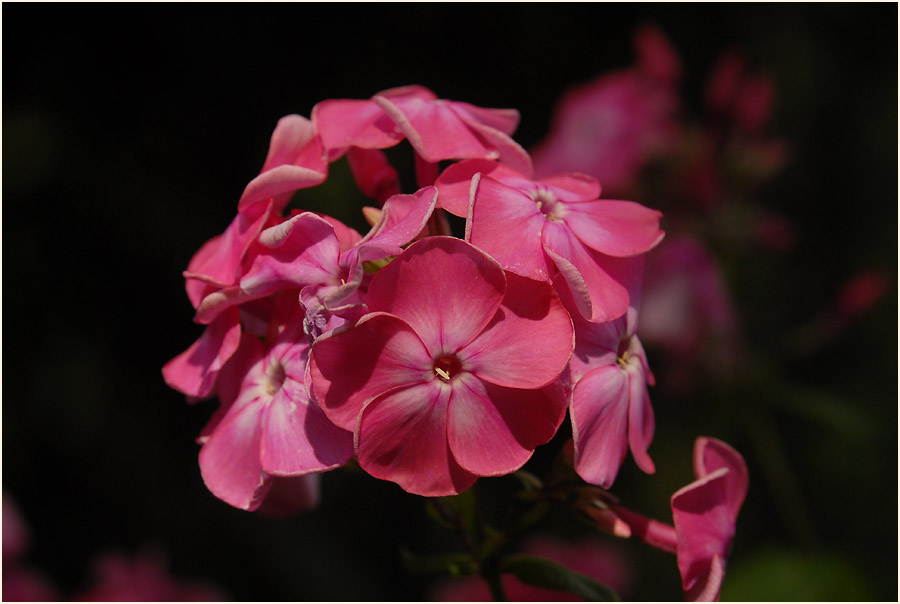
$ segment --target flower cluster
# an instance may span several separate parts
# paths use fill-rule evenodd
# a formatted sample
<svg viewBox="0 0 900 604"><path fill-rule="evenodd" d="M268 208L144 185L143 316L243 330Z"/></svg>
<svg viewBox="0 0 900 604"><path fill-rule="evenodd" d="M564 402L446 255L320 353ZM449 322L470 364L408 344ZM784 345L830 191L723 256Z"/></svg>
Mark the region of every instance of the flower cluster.
<svg viewBox="0 0 900 604"><path fill-rule="evenodd" d="M201 475L212 494L235 507L279 514L308 509L318 502L318 476L355 458L362 470L414 494L431 497L461 494L482 477L507 475L520 469L538 447L554 438L568 413L574 440L574 468L583 479L605 489L612 485L629 450L643 472L655 471L648 451L655 427L647 387L654 380L636 332L645 255L661 242L660 213L632 201L601 198L601 182L582 173L561 171L536 178L530 155L510 137L518 124L518 112L441 99L421 85L386 90L366 100L326 100L313 107L310 120L294 114L278 121L262 171L244 189L232 224L196 252L183 275L197 323L206 326L198 341L163 367L165 382L195 402L216 395L221 405L199 437ZM379 206L363 209L372 229L364 235L328 216L290 207L294 192L324 183L332 163L345 156L359 189ZM384 150L407 141L412 148L419 189L405 195ZM453 237L446 214L465 218L464 238Z"/></svg>

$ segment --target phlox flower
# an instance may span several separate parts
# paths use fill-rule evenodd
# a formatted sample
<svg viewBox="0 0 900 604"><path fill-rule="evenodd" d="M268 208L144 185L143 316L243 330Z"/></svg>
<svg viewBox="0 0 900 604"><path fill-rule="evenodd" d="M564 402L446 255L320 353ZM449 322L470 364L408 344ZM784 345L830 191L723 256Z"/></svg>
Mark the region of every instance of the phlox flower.
<svg viewBox="0 0 900 604"><path fill-rule="evenodd" d="M461 102L440 99L430 90L421 86L406 86L383 91L366 100L338 99L322 101L313 108L312 119L332 162L351 147L366 149L382 149L393 146L407 139L420 157L427 162L433 163L449 159L483 158L498 159L525 173L531 174L531 160L527 153L510 136L517 126L519 119L518 111L511 109L488 109Z"/></svg>
<svg viewBox="0 0 900 604"><path fill-rule="evenodd" d="M677 560L687 601L712 601L718 599L738 515L748 489L748 471L742 456L725 442L708 437L700 437L695 443L693 464L696 481L682 488L672 496L671 503L677 542Z"/></svg>
<svg viewBox="0 0 900 604"><path fill-rule="evenodd" d="M552 281L558 271L562 275L580 313L594 322L610 321L624 314L629 304L628 289L637 276L641 260L637 257L655 247L665 235L659 228L661 213L631 201L599 200L601 188L596 179L580 174L560 174L536 181L493 162L469 161L450 166L437 180L440 205L452 213L463 216L459 188L469 181L466 215L466 239L495 257L506 270L533 279Z"/></svg>
<svg viewBox="0 0 900 604"><path fill-rule="evenodd" d="M671 498L674 527L645 517L616 503L610 503L609 510L629 526L631 533L654 547L676 554L686 601L718 601L738 514L748 491L748 471L742 456L725 442L709 437L700 437L695 442L693 457L695 481L677 491Z"/></svg>
<svg viewBox="0 0 900 604"><path fill-rule="evenodd" d="M676 115L679 104L677 85L680 72L680 61L661 32L655 28L645 27L637 32L634 40L639 60L634 67L605 75L567 92L555 108L550 135L532 150L536 176L542 177L564 171L577 171L598 178L608 190L619 192L627 190L653 155L669 149L678 138Z"/></svg>
<svg viewBox="0 0 900 604"><path fill-rule="evenodd" d="M636 308L630 306L625 315L616 320L600 324L588 321L575 312L571 313L575 329L576 345L565 376L570 386L569 412L572 425L574 445L574 466L578 474L587 482L608 488L612 485L629 449L636 463L644 472L655 473L655 466L647 452L654 433L655 421L647 387L654 384L654 377L649 368L643 347L636 334L638 315ZM565 305L571 308L572 301L568 291L557 287ZM633 293L634 303L638 304L639 293L636 288Z"/></svg>
<svg viewBox="0 0 900 604"><path fill-rule="evenodd" d="M373 476L395 482L409 492L426 496L451 495L468 489L479 476L504 475L521 467L531 456L535 447L552 439L565 414L565 399L556 379L573 352L572 322L550 285L505 273L496 261L472 245L451 237L428 237L414 243L372 278L366 300L369 312L352 327L332 331L316 341L311 351L310 372L314 396L333 423L352 432L359 465Z"/></svg>
<svg viewBox="0 0 900 604"><path fill-rule="evenodd" d="M255 336L243 333L238 351L231 358L216 387L221 406L202 433L199 463L204 483L214 495L233 506L248 510L257 510L271 488L276 477L298 477L342 466L352 455L352 434L333 425L310 397L305 380L310 345L302 329L302 316L299 309L283 324L281 332L266 346ZM317 485L295 480L291 485L301 493L295 495L294 504L301 507L314 505L317 498Z"/></svg>

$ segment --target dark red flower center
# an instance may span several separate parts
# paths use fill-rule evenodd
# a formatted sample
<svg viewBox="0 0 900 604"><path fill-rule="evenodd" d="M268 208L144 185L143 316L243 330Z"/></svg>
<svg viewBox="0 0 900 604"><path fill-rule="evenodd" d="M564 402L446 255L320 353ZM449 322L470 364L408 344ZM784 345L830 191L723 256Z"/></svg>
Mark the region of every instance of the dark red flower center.
<svg viewBox="0 0 900 604"><path fill-rule="evenodd" d="M439 379L445 382L449 382L456 375L461 372L462 369L460 361L454 355L445 355L435 360L433 367L434 374Z"/></svg>

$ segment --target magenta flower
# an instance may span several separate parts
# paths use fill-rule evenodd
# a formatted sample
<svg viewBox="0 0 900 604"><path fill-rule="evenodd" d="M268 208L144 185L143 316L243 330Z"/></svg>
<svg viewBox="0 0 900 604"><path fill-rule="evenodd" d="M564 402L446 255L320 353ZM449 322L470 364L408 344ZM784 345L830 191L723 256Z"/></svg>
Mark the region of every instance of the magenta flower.
<svg viewBox="0 0 900 604"><path fill-rule="evenodd" d="M471 179L466 228L467 240L494 256L506 270L532 279L552 281L557 271L562 275L580 313L594 322L610 321L624 314L629 304L628 288L637 277L642 260L634 258L650 250L665 236L659 228L661 213L631 201L599 200L600 186L596 180L579 174L561 174L538 181L514 173L508 168L475 161L451 166L437 181L440 203L447 210L458 215L461 209L457 192L467 176ZM483 169L490 169L490 176L477 172Z"/></svg>
<svg viewBox="0 0 900 604"><path fill-rule="evenodd" d="M541 177L563 171L576 171L596 177L608 189L618 193L627 190L654 154L662 153L673 145L679 134L675 118L679 103L677 85L680 69L678 58L660 31L654 28L645 28L637 32L635 39L638 61L635 67L606 75L570 91L560 100L555 111L550 135L532 151L536 175Z"/></svg>
<svg viewBox="0 0 900 604"><path fill-rule="evenodd" d="M612 485L629 449L637 465L645 472L651 474L655 472L655 466L647 452L654 433L655 421L646 386L655 384L641 343L636 333L638 312L630 306L625 315L613 321L600 324L588 321L575 312L571 313L576 333L576 346L566 375L571 386L569 412L572 424L574 445L574 466L578 474L587 482L608 488ZM563 303L570 308L572 303L569 293L558 287ZM634 303L638 304L639 293L635 288Z"/></svg>
<svg viewBox="0 0 900 604"><path fill-rule="evenodd" d="M368 311L351 329L334 331L315 341L309 363L314 396L336 426L352 431L359 464L374 477L394 481L409 492L427 496L451 495L468 489L479 476L505 475L524 465L536 447L552 439L565 414L565 399L556 380L572 353L574 342L571 320L550 285L506 274L495 260L468 243L449 237L430 237L416 242L373 277L367 296Z"/></svg>
<svg viewBox="0 0 900 604"><path fill-rule="evenodd" d="M215 496L236 507L248 510L257 510L272 485L273 477L295 477L328 470L343 465L352 455L352 434L334 426L310 397L305 383L309 346L302 328L302 316L298 311L284 325L281 332L265 351L258 337L245 334L237 351L219 380L218 393L221 405L199 439L203 446L198 457L204 483ZM308 491L311 486L300 481L296 488ZM314 505L315 498L306 497Z"/></svg>
<svg viewBox="0 0 900 604"><path fill-rule="evenodd" d="M531 174L531 160L527 153L510 136L518 125L519 113L512 109L485 109L466 103L440 99L431 91L421 86L407 86L382 91L368 100L337 99L320 102L313 108L312 119L332 162L350 147L366 149L381 149L394 146L406 138L421 158L432 164L447 159L485 158L498 159L525 173Z"/></svg>
<svg viewBox="0 0 900 604"><path fill-rule="evenodd" d="M675 530L677 537L677 558L687 600L694 601L717 601L725 570L725 564L735 530L736 519L748 489L748 471L742 456L725 442L708 437L697 438L694 450L694 472L697 480L676 492L671 500Z"/></svg>

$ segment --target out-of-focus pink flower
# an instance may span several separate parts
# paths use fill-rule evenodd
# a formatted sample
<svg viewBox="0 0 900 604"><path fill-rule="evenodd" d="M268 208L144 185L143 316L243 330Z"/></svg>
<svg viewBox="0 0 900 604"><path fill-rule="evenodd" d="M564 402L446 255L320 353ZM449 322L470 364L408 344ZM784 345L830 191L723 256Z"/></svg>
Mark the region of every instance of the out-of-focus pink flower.
<svg viewBox="0 0 900 604"><path fill-rule="evenodd" d="M771 115L774 97L774 83L768 74L747 71L745 57L740 53L732 51L722 55L714 68L705 91L706 104L712 111L730 118L744 133L757 133L768 121Z"/></svg>
<svg viewBox="0 0 900 604"><path fill-rule="evenodd" d="M636 335L638 312L630 306L624 317L600 325L586 320L575 312L571 312L576 333L576 347L569 365L568 378L571 384L570 407L574 445L574 466L578 474L588 482L608 489L612 485L629 448L638 466L647 473L655 473L655 467L647 452L654 433L655 422L647 388L654 383L641 342ZM571 299L567 292L557 288L565 305L569 307ZM634 303L639 304L639 292L635 292Z"/></svg>
<svg viewBox="0 0 900 604"><path fill-rule="evenodd" d="M876 269L870 269L859 273L844 284L840 292L836 307L836 312L842 319L850 319L866 312L876 304L884 295L887 289L888 281L883 271Z"/></svg>
<svg viewBox="0 0 900 604"><path fill-rule="evenodd" d="M94 561L92 583L74 599L78 601L129 602L155 601L162 602L193 601L223 601L224 596L216 587L201 582L180 580L172 576L163 557L158 553L153 552L132 556L117 552L103 555Z"/></svg>
<svg viewBox="0 0 900 604"><path fill-rule="evenodd" d="M748 485L747 467L741 455L726 443L712 438L702 437L697 439L694 450L694 472L697 480L673 494L671 502L675 529L677 537L677 558L687 601L710 601L718 599L738 513L746 496Z"/></svg>
<svg viewBox="0 0 900 604"><path fill-rule="evenodd" d="M239 349L228 363L224 380L220 380L218 391L221 407L199 438L203 444L199 456L201 473L206 486L217 497L238 508L252 511L258 508L272 486L272 477L294 477L328 470L343 465L353 455L352 434L333 425L310 397L305 383L309 349L308 339L302 330L302 313L297 312L284 323L283 330L265 350L257 337L244 334ZM296 496L314 506L317 497L309 495L310 484L294 481L302 492Z"/></svg>
<svg viewBox="0 0 900 604"><path fill-rule="evenodd" d="M621 597L626 597L633 582L631 566L624 552L614 545L596 540L585 540L566 542L550 536L533 536L523 544L520 552L549 559L585 576L592 578L614 590ZM445 582L433 594L432 601L492 601L492 596L485 581L476 577L467 577ZM513 575L503 574L501 580L508 601L529 601L542 602L565 601L584 601L573 594L546 589L525 584Z"/></svg>
<svg viewBox="0 0 900 604"><path fill-rule="evenodd" d="M678 364L680 374L685 366L692 368L707 361L714 367L729 367L736 354L737 336L733 305L719 268L705 247L691 237L681 236L661 244L648 259L640 315L639 335L644 342L651 346L658 346L667 352L672 362Z"/></svg>
<svg viewBox="0 0 900 604"><path fill-rule="evenodd" d="M497 261L464 241L448 237L429 237L413 244L372 278L366 300L369 311L350 330L338 330L322 336L312 347L310 370L315 398L336 425L353 432L359 465L373 476L395 482L409 492L427 496L442 496L466 491L480 476L506 475L522 466L531 456L535 447L552 439L565 414L565 399L556 379L568 361L574 345L571 320L549 284L505 274Z"/></svg>
<svg viewBox="0 0 900 604"><path fill-rule="evenodd" d="M4 492L2 498L2 597L2 601L57 601L59 598L54 587L43 573L22 561L29 544L29 531L14 501Z"/></svg>
<svg viewBox="0 0 900 604"><path fill-rule="evenodd" d="M485 109L466 103L440 99L431 91L421 86L407 86L382 91L368 100L337 99L320 102L313 108L312 118L332 161L351 147L366 149L384 149L407 139L420 157L431 164L442 160L476 158L497 159L527 173L531 174L531 160L527 153L510 136L518 125L519 113L512 109Z"/></svg>
<svg viewBox="0 0 900 604"><path fill-rule="evenodd" d="M629 304L628 289L643 262L637 257L656 246L665 234L659 229L660 213L631 201L599 200L600 186L595 179L579 174L562 174L535 181L504 167L496 168L485 162L463 162L439 177L437 184L442 207L457 215L461 208L456 191L469 173L487 168L490 175L475 173L471 178L466 228L466 239L491 254L507 270L531 279L553 281L557 271L562 275L580 313L594 322L610 321L624 314Z"/></svg>
<svg viewBox="0 0 900 604"><path fill-rule="evenodd" d="M565 171L576 171L596 177L607 190L620 193L628 189L651 157L668 149L677 138L679 130L675 118L679 105L677 86L681 63L661 32L651 26L637 31L635 42L639 60L635 68L607 74L568 92L562 97L555 110L550 135L531 152L536 175L541 177Z"/></svg>

